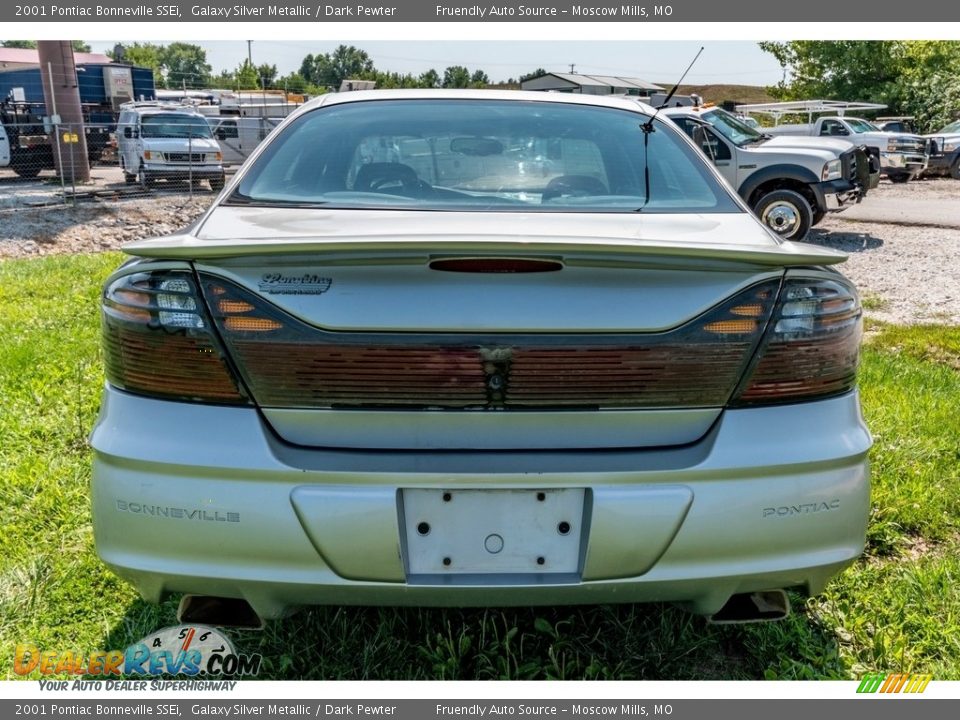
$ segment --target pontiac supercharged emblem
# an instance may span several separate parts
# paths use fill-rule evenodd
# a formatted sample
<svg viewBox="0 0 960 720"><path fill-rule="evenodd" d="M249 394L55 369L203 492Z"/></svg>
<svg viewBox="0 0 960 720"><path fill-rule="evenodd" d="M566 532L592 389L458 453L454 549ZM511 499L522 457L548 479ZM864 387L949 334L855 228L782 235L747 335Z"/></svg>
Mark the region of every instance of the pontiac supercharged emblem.
<svg viewBox="0 0 960 720"><path fill-rule="evenodd" d="M261 293L276 294L307 295L319 295L329 290L332 284L332 278L306 273L302 275L285 275L278 273L268 273L263 275L259 284L259 289Z"/></svg>

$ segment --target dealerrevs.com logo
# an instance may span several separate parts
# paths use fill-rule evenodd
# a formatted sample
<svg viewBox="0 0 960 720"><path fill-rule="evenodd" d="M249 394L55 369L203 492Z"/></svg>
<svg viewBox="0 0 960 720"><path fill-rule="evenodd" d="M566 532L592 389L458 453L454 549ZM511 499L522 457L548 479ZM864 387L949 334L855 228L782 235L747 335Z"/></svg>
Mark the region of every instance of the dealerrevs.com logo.
<svg viewBox="0 0 960 720"><path fill-rule="evenodd" d="M905 693L912 694L923 693L932 678L931 674L891 673L877 673L864 676L856 692L861 693Z"/></svg>
<svg viewBox="0 0 960 720"><path fill-rule="evenodd" d="M15 649L14 672L19 675L27 675L36 671L42 675L113 676L139 676L150 677L176 675L193 676L255 676L259 671L262 659L260 655L238 655L229 639L215 628L199 625L181 625L165 628L144 638L124 650L95 651L86 653L73 650L43 650L30 644L18 644Z"/></svg>

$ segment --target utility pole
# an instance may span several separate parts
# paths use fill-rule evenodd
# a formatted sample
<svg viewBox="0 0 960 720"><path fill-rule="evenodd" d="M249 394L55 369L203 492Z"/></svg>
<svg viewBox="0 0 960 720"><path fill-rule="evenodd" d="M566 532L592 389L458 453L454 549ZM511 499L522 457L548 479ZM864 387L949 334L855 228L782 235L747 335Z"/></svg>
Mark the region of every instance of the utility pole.
<svg viewBox="0 0 960 720"><path fill-rule="evenodd" d="M572 63L570 65L570 74L575 74L575 65L576 64Z"/></svg>
<svg viewBox="0 0 960 720"><path fill-rule="evenodd" d="M252 40L247 40L248 48L248 61L251 67L253 65L252 60Z"/></svg>
<svg viewBox="0 0 960 720"><path fill-rule="evenodd" d="M53 153L60 177L69 176L72 182L90 182L90 172L84 122L77 78L77 73L71 41L56 41L42 40L37 42L41 72L47 75L43 84L46 112L49 117L59 113L61 125L55 127L51 142L56 142L59 152ZM68 142L62 141L65 133L68 137Z"/></svg>

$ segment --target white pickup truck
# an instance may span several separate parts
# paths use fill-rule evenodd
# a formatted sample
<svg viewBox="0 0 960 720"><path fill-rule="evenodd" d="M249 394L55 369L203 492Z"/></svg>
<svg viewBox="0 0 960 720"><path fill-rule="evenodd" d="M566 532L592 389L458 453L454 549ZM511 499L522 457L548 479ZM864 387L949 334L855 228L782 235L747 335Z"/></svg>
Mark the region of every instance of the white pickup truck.
<svg viewBox="0 0 960 720"><path fill-rule="evenodd" d="M751 127L735 116L718 107L678 107L665 109L661 112L681 127L695 142L723 176L766 226L785 239L801 241L812 226L818 224L827 213L838 212L856 204L879 182L879 162L863 149L844 139L787 137L773 137Z"/></svg>
<svg viewBox="0 0 960 720"><path fill-rule="evenodd" d="M905 182L919 175L926 169L928 160L928 140L918 135L906 133L882 131L870 122L861 118L842 116L825 116L806 124L782 124L772 128L764 128L763 132L776 136L788 135L795 136L799 135L845 139L879 152L882 171L892 182Z"/></svg>

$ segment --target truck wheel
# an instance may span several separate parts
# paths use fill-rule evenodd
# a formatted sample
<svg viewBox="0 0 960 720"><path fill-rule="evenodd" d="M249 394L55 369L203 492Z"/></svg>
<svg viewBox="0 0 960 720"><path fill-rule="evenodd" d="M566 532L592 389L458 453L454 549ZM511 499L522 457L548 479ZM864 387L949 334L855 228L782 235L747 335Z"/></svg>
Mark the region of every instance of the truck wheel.
<svg viewBox="0 0 960 720"><path fill-rule="evenodd" d="M770 229L782 238L790 240L801 240L805 237L813 222L813 212L809 203L800 193L790 190L776 190L763 196L758 200L753 209L758 218Z"/></svg>
<svg viewBox="0 0 960 720"><path fill-rule="evenodd" d="M19 177L28 178L34 178L40 173L41 169L37 163L32 165L14 165L12 168Z"/></svg>
<svg viewBox="0 0 960 720"><path fill-rule="evenodd" d="M960 156L957 156L951 166L949 172L952 179L960 180Z"/></svg>
<svg viewBox="0 0 960 720"><path fill-rule="evenodd" d="M822 222L826 215L826 212L817 208L812 209L812 226L818 225Z"/></svg>
<svg viewBox="0 0 960 720"><path fill-rule="evenodd" d="M909 173L897 173L893 174L888 174L888 179L893 183L899 184L900 183L905 183L909 181L911 177Z"/></svg>
<svg viewBox="0 0 960 720"><path fill-rule="evenodd" d="M137 181L141 189L145 191L149 190L152 186L153 182L149 179L143 166L141 165L138 171L137 177Z"/></svg>
<svg viewBox="0 0 960 720"><path fill-rule="evenodd" d="M225 184L225 175L221 175L209 179L209 183L212 191L214 192L218 192L222 190Z"/></svg>

